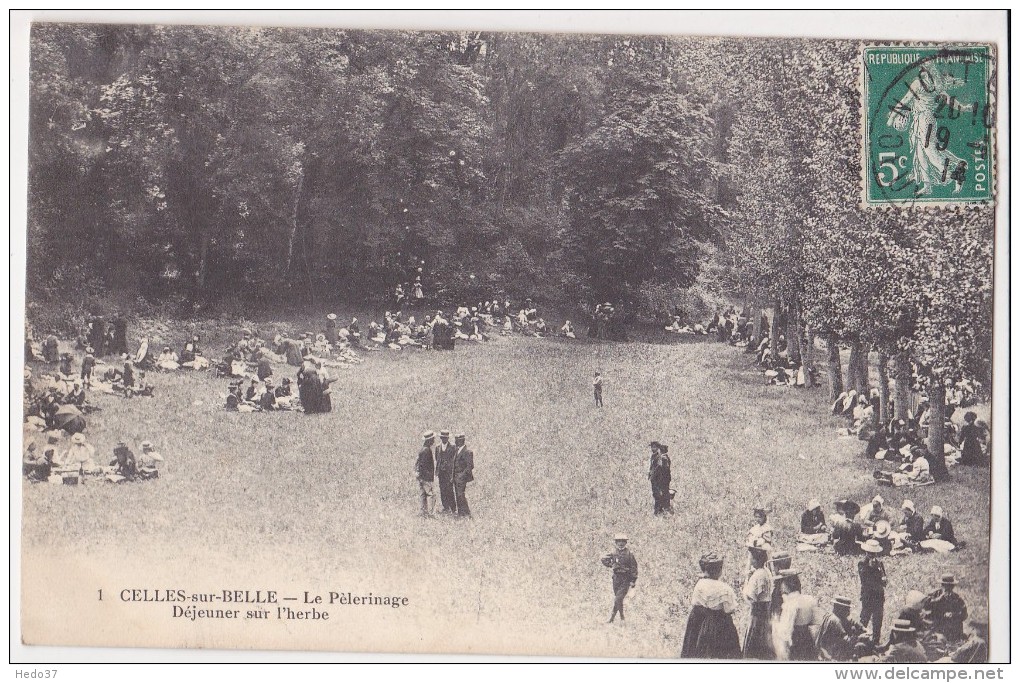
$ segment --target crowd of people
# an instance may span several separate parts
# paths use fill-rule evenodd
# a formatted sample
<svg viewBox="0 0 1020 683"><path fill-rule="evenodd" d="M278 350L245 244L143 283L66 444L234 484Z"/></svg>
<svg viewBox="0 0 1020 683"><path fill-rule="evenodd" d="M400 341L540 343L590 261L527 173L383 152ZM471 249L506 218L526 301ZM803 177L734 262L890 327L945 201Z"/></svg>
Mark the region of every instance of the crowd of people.
<svg viewBox="0 0 1020 683"><path fill-rule="evenodd" d="M42 434L26 433L22 465L23 476L30 482L74 485L83 484L90 480L98 480L115 483L157 479L164 460L151 441L141 441L140 452L137 456L124 441L117 442L110 457L105 459L98 457L96 447L89 443L81 431L70 435L62 430L49 430Z"/></svg>
<svg viewBox="0 0 1020 683"><path fill-rule="evenodd" d="M902 502L903 517L894 529L880 495L862 509L848 500L837 501L838 512L827 522L818 500L810 500L801 518L797 553L832 542L833 552L860 554L857 570L859 590L858 617L853 616L854 601L839 595L827 606L805 592L800 571L794 565L794 555L778 549L775 532L764 509L756 509L746 537L747 561L731 584L723 580L723 558L711 552L700 558L701 575L694 588L680 653L681 658L861 662L981 662L987 659L987 623L968 620L967 604L955 590L958 584L955 575L943 574L937 588L928 591L910 590L892 621L888 641L881 638L887 607L886 601L887 571L883 558L902 552L945 551L960 545L945 514L936 506L926 524L909 500ZM624 534L615 534L613 551L602 557L602 563L612 570L613 606L609 621L625 618L624 599L637 580L639 566ZM741 605L746 606L742 630L736 627ZM663 446L653 443L653 461Z"/></svg>

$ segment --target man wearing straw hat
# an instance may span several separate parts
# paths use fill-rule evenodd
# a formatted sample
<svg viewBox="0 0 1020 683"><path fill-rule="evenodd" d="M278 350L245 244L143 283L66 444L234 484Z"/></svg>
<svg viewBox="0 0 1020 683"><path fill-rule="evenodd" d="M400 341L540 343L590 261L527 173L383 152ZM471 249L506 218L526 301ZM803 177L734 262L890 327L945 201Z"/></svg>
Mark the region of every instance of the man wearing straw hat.
<svg viewBox="0 0 1020 683"><path fill-rule="evenodd" d="M449 442L450 430L440 430L440 443L435 449L436 471L440 492L440 499L444 513L452 513L456 511L456 501L453 481L454 477L454 457L457 449Z"/></svg>
<svg viewBox="0 0 1020 683"><path fill-rule="evenodd" d="M860 544L862 549L868 555L858 563L858 569L861 586L861 608L860 621L866 627L870 625L872 637L872 642L877 643L880 637L884 612L885 589L887 581L884 565L878 556L883 553L883 547L877 539L870 539Z"/></svg>
<svg viewBox="0 0 1020 683"><path fill-rule="evenodd" d="M941 587L929 596L927 602L931 614L932 632L942 634L951 642L957 642L964 638L963 625L968 615L967 607L961 596L954 591L958 584L954 574L944 574L941 578Z"/></svg>
<svg viewBox="0 0 1020 683"><path fill-rule="evenodd" d="M923 663L927 662L924 650L917 640L916 630L911 626L909 621L896 619L893 623L890 635L890 640L883 653L877 657L864 660L879 663Z"/></svg>
<svg viewBox="0 0 1020 683"><path fill-rule="evenodd" d="M466 487L469 482L473 481L474 453L465 446L466 436L462 433L458 433L455 437L455 448L453 460L453 483L457 515L463 517L471 517L470 509L466 497Z"/></svg>
<svg viewBox="0 0 1020 683"><path fill-rule="evenodd" d="M614 537L615 550L602 558L602 564L613 571L613 582L614 604L609 623L613 622L618 613L622 623L625 619L623 602L630 588L635 587L638 574L638 566L635 557L627 547L628 539L627 534L617 533Z"/></svg>

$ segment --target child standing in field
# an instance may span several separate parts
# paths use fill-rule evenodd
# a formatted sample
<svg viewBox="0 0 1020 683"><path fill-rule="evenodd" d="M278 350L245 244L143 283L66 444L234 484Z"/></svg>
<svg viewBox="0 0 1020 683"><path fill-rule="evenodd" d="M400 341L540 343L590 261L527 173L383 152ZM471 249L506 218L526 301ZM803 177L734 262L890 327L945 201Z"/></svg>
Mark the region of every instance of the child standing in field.
<svg viewBox="0 0 1020 683"><path fill-rule="evenodd" d="M603 405L603 400L602 396L603 386L603 381L599 371L595 371L593 383L595 406L601 408Z"/></svg>

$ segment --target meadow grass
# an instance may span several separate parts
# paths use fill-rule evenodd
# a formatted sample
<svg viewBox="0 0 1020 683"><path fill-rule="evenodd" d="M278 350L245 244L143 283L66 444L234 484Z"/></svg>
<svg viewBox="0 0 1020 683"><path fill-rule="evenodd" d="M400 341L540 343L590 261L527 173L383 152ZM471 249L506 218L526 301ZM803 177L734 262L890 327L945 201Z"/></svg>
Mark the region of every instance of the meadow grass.
<svg viewBox="0 0 1020 683"><path fill-rule="evenodd" d="M222 407L227 381L204 372L152 373L156 397L127 399L96 394L86 436L106 458L117 441L152 440L166 459L160 480L123 485L94 483L81 487L24 484L24 552L57 561L67 554L94 558L136 578L138 587L197 579L207 573L254 588L264 576L287 576L294 586L409 595L412 607L392 613L347 613L344 632L272 641L279 647L662 657L678 655L700 555L713 550L725 557L724 579L737 583L745 562L744 540L753 506L769 509L779 548L793 551L801 513L808 498L819 497L828 515L836 498L850 497L862 504L880 491L893 511L909 496L924 514L935 503L945 508L966 548L953 554L888 557L886 632L908 589L933 590L941 572L955 572L973 617L987 615L989 470L957 467L949 483L909 490L877 488L861 442L835 437L841 423L827 414L825 391L763 386L749 354L704 338L658 343L605 343L512 337L459 346L454 353L415 350L364 354L365 363L341 370L333 389L333 413L228 414ZM420 519L413 467L422 431L445 429L464 432L475 455L475 482L467 488L474 519ZM805 552L795 556L806 590L826 602L839 593L858 599L857 559ZM627 533L641 569L637 588L627 599L627 624L606 624L612 604L610 574L599 562L619 530ZM672 457L676 516L654 518L647 472L650 440L667 443ZM594 408L590 382L596 369L605 377L605 408ZM209 642L184 629L180 642L209 646ZM220 340L211 333L204 343L213 349ZM277 379L295 370L281 364ZM748 614L739 609L738 630Z"/></svg>

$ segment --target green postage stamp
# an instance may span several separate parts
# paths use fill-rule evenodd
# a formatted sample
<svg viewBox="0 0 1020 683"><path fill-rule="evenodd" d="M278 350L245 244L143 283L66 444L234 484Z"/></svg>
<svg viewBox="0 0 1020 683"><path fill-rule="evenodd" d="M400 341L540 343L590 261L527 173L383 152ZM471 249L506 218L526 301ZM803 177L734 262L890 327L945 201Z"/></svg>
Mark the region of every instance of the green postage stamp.
<svg viewBox="0 0 1020 683"><path fill-rule="evenodd" d="M932 46L866 46L862 52L862 139L863 205L868 207L895 206L939 206L991 203L994 199L993 150L995 112L993 99L995 70L994 53L988 45L958 45Z"/></svg>

